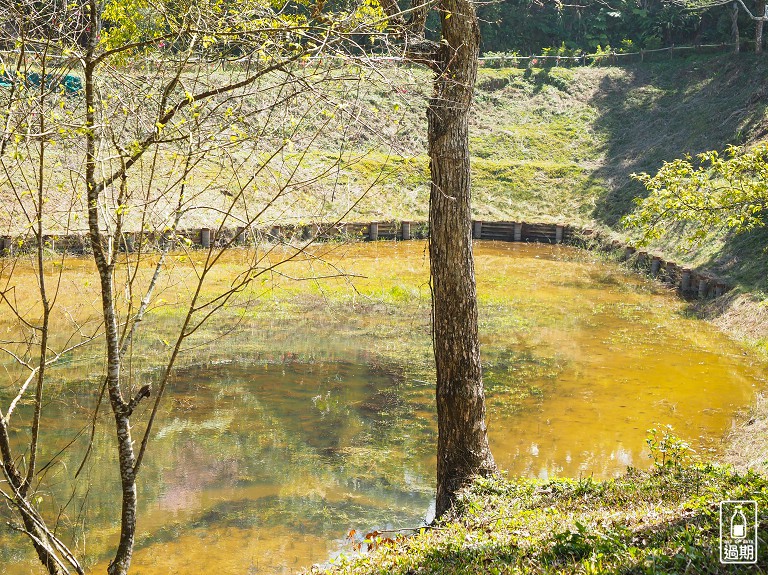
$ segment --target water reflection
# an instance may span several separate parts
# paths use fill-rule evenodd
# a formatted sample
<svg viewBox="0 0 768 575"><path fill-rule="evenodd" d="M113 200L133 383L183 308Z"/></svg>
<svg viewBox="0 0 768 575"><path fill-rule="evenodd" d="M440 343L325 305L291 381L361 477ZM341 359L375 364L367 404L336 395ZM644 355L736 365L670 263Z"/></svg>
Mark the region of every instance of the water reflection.
<svg viewBox="0 0 768 575"><path fill-rule="evenodd" d="M358 309L359 317L351 318L312 309L294 324L271 319L252 325L236 361L217 361L178 370L141 475L139 538L132 572L148 575L175 573L286 573L338 554L346 531L418 525L432 509L435 432L432 380L422 367L429 359L428 307L416 303L411 317L383 304ZM700 451L714 447L738 407L747 404L761 379L761 366L751 366L738 349L706 325L679 316L680 303L638 279L559 247L483 244L476 249L491 448L500 466L512 475L546 478L558 475L608 477L648 463L643 441L647 427L670 423ZM86 552L93 572L104 572L117 535L115 507L116 476L112 460L112 445L106 419L87 472L90 485L78 485L74 501L87 503L89 528ZM357 246L357 261L410 286L424 283L427 271L422 244ZM94 400L88 386L74 386L47 411L46 429L57 449L72 440ZM37 568L24 540L0 530L0 563L3 573L18 575ZM77 468L86 445L82 440L65 453L61 468ZM50 495L52 509L72 494L64 473ZM415 261L412 278L397 271L401 261ZM394 357L399 344L415 353Z"/></svg>

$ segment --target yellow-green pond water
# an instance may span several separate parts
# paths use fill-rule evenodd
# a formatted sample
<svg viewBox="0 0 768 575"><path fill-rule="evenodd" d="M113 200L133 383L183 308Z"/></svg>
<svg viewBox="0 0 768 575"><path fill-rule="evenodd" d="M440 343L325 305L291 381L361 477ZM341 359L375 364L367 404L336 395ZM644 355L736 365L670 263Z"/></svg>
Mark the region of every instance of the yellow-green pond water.
<svg viewBox="0 0 768 575"><path fill-rule="evenodd" d="M234 333L212 345L195 348L182 358L139 480L138 535L132 570L136 575L288 573L352 550L342 541L347 531L419 526L432 504L436 438L430 344L428 267L424 242L382 243L327 247L326 258L363 277L347 280L293 283L283 279L240 316ZM647 468L646 429L668 423L704 457L716 456L737 412L764 386L765 367L710 325L686 316L686 304L651 282L583 252L568 247L480 242L475 245L490 442L498 465L512 476L608 478L631 466ZM84 556L90 572L104 573L116 539L119 516L117 477L108 415L102 416L93 453L64 512L60 534ZM43 461L56 454L87 425L101 367L98 357L74 362L60 372L70 383L46 408ZM62 454L62 462L47 470L40 506L48 515L69 501L85 443L84 433ZM27 540L0 526L0 572L9 575L40 573ZM158 336L148 336L133 369L151 379L154 374L147 350L160 346ZM0 399L5 407L10 399L10 387L2 383ZM210 325L206 337L227 331L227 325ZM147 411L135 415L140 430ZM18 431L13 440L24 441L27 435Z"/></svg>

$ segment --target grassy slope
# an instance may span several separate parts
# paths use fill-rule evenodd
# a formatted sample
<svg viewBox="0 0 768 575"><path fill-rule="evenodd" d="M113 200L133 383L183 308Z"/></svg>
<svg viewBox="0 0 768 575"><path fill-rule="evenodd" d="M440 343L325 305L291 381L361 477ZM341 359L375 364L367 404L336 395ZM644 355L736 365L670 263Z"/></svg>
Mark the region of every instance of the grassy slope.
<svg viewBox="0 0 768 575"><path fill-rule="evenodd" d="M749 55L728 55L616 68L589 68L522 71L481 70L473 134L473 153L479 160L476 165L476 208L479 217L489 208L486 204L486 151L493 148L495 156L511 165L524 160L545 168L514 179L505 194L513 205L504 215L518 214L535 218L559 217L576 222L591 221L623 233L620 219L634 208L633 199L643 194L643 188L629 177L632 172L655 172L664 161L711 149L722 149L729 144L750 144L764 137L768 130L766 111L768 87L768 63ZM768 287L758 269L764 269L765 261L733 262L734 254L754 252L768 240L764 233L738 238L713 236L704 248L675 254L678 259L713 268L752 289ZM673 231L657 248L671 250L679 243ZM538 182L551 177L553 186L541 192Z"/></svg>
<svg viewBox="0 0 768 575"><path fill-rule="evenodd" d="M475 217L560 221L596 225L626 237L620 219L634 208L632 200L644 191L628 177L632 172L656 170L666 160L710 149L753 143L767 134L768 64L749 55L708 57L623 68L556 70L480 70L471 145L474 158ZM754 427L747 426L732 439L738 471L699 465L648 474L629 471L626 476L607 482L555 480L549 482L492 480L477 482L461 501L456 514L435 529L333 567L334 573L720 573L724 568L718 561L718 500L757 498L760 510L768 504L766 479L745 471L747 467L765 469L768 454L753 430L766 428L768 407L756 407ZM768 233L756 232L736 237L714 230L703 245L690 249L681 248L678 230L672 230L653 249L684 263L713 270L737 284L737 290L702 309L734 335L765 345L768 321L763 292L768 290L766 273ZM729 567L728 572L765 572L768 566L763 548L759 566ZM418 174L398 172L401 185L418 184Z"/></svg>
<svg viewBox="0 0 768 575"><path fill-rule="evenodd" d="M598 225L628 237L620 219L634 208L633 199L643 194L643 188L629 177L632 172L655 172L665 161L706 150L753 143L768 135L768 63L749 54L709 56L635 65L623 68L480 69L471 130L471 151L473 156L474 214L479 219L522 219ZM348 169L351 181L364 182L381 176L380 186L353 217L359 218L425 218L427 206L428 161L426 155L424 110L429 78L414 70L396 73L393 90L371 89L369 103L385 111L396 101L401 114L394 149L390 154L372 153ZM714 230L704 245L691 250L681 245L679 230L670 230L669 235L653 247L681 262L709 269L750 291L768 291L768 279L763 272L768 262L762 248L768 244L768 233L760 231L735 237Z"/></svg>

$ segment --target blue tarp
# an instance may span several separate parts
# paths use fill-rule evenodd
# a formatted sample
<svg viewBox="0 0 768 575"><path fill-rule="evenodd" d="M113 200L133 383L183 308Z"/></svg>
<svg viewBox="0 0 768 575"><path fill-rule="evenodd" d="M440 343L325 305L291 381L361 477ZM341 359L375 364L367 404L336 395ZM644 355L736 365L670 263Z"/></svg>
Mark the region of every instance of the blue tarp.
<svg viewBox="0 0 768 575"><path fill-rule="evenodd" d="M67 95L75 95L81 92L83 88L81 79L77 76L69 75L61 76L47 73L44 79L46 88L53 89L62 87ZM9 88L19 80L18 76L14 73L6 71L0 74L0 87ZM28 87L39 87L43 80L39 73L33 72L26 75L24 85Z"/></svg>

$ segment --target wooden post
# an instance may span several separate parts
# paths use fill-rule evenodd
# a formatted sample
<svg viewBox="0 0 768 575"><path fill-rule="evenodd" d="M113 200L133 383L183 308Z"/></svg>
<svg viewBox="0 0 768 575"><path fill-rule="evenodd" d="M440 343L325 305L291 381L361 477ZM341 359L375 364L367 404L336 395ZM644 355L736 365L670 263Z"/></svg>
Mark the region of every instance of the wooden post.
<svg viewBox="0 0 768 575"><path fill-rule="evenodd" d="M514 227L514 242L518 242L522 241L522 223L520 222L515 222Z"/></svg>
<svg viewBox="0 0 768 575"><path fill-rule="evenodd" d="M378 222L371 222L369 225L369 240L372 241L377 241L378 239Z"/></svg>
<svg viewBox="0 0 768 575"><path fill-rule="evenodd" d="M718 297L722 296L725 290L725 285L719 282L715 284L714 291L714 297Z"/></svg>
<svg viewBox="0 0 768 575"><path fill-rule="evenodd" d="M482 230L483 222L481 221L474 221L473 224L473 239L481 239L482 237Z"/></svg>
<svg viewBox="0 0 768 575"><path fill-rule="evenodd" d="M312 240L316 238L318 234L319 229L316 224L308 224L303 226L301 232L301 237L305 240Z"/></svg>
<svg viewBox="0 0 768 575"><path fill-rule="evenodd" d="M702 299L706 297L708 289L708 280L703 277L699 279L698 286L698 299Z"/></svg>
<svg viewBox="0 0 768 575"><path fill-rule="evenodd" d="M246 228L241 226L237 226L236 231L235 244L244 244L247 238L246 232Z"/></svg>
<svg viewBox="0 0 768 575"><path fill-rule="evenodd" d="M657 276L659 272L661 265L661 260L659 256L654 256L652 257L651 266L651 273L653 276Z"/></svg>
<svg viewBox="0 0 768 575"><path fill-rule="evenodd" d="M635 252L636 250L634 247L630 246L626 246L624 252L623 260L626 261L630 260L630 259Z"/></svg>
<svg viewBox="0 0 768 575"><path fill-rule="evenodd" d="M680 290L684 294L691 291L691 270L687 268L683 268L681 274Z"/></svg>
<svg viewBox="0 0 768 575"><path fill-rule="evenodd" d="M562 225L556 225L555 230L555 243L561 243L563 239L563 229L564 229Z"/></svg>
<svg viewBox="0 0 768 575"><path fill-rule="evenodd" d="M675 282L677 266L674 262L667 262L665 268L665 281L668 283L673 283Z"/></svg>
<svg viewBox="0 0 768 575"><path fill-rule="evenodd" d="M210 228L201 228L200 233L200 243L203 248L210 248L211 244L211 238L212 234Z"/></svg>
<svg viewBox="0 0 768 575"><path fill-rule="evenodd" d="M76 251L72 248L74 247L73 240L74 236L68 234L63 236L59 236L58 241L59 248L64 252L72 252Z"/></svg>
<svg viewBox="0 0 768 575"><path fill-rule="evenodd" d="M270 238L274 241L279 242L281 238L281 227L279 226L272 226L270 232Z"/></svg>
<svg viewBox="0 0 768 575"><path fill-rule="evenodd" d="M406 241L411 239L411 222L409 221L403 221L401 225L402 234L402 238L405 242Z"/></svg>

